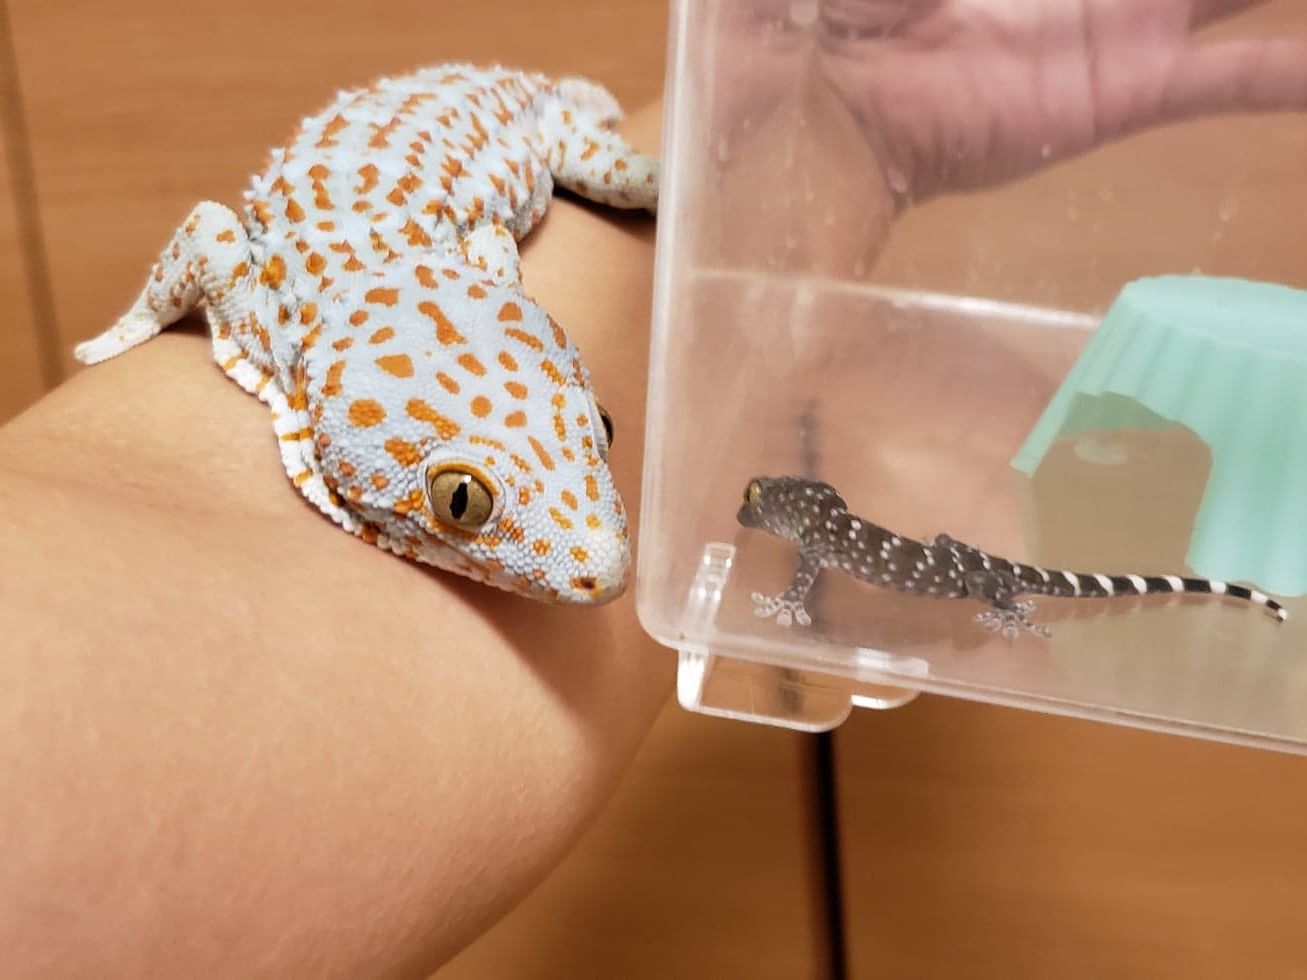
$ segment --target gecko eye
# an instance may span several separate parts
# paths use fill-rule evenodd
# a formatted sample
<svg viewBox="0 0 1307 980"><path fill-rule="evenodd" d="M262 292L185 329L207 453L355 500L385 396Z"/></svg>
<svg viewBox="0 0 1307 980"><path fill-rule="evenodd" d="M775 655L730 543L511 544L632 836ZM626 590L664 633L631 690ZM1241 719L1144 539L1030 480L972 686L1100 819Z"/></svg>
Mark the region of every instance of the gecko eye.
<svg viewBox="0 0 1307 980"><path fill-rule="evenodd" d="M607 444L610 451L614 441L615 427L611 417L602 405L597 405L597 409L604 432Z"/></svg>
<svg viewBox="0 0 1307 980"><path fill-rule="evenodd" d="M755 507L760 504L763 492L761 484L756 480L752 480L746 487L744 493L744 503L750 507Z"/></svg>
<svg viewBox="0 0 1307 980"><path fill-rule="evenodd" d="M433 513L439 522L453 529L474 533L494 518L496 498L488 483L469 469L457 466L431 467L428 473L428 492Z"/></svg>

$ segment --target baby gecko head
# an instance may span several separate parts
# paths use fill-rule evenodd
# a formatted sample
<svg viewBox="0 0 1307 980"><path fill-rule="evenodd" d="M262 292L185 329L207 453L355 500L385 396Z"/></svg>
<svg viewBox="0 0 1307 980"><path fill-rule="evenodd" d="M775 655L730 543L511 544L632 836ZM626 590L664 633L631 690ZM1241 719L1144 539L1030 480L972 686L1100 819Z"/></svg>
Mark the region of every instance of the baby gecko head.
<svg viewBox="0 0 1307 980"><path fill-rule="evenodd" d="M746 528L763 530L787 540L801 542L810 536L811 532L821 529L830 515L847 510L846 503L836 490L828 484L801 477L755 477L746 485L742 504L737 515L738 522Z"/></svg>
<svg viewBox="0 0 1307 980"><path fill-rule="evenodd" d="M328 487L363 525L363 535L396 552L535 599L590 604L606 602L624 591L630 562L626 515L606 462L612 426L596 399L581 355L547 313L515 289L463 264L388 268L362 295L323 311L323 333L307 354L307 392L318 458Z"/></svg>

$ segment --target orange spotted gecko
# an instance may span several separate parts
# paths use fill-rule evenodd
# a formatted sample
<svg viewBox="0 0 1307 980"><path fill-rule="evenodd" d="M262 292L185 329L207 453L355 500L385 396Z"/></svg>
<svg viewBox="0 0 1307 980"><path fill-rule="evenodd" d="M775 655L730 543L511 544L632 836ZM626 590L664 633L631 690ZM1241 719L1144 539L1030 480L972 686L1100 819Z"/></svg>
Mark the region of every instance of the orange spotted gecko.
<svg viewBox="0 0 1307 980"><path fill-rule="evenodd" d="M295 488L341 527L382 548L534 599L589 604L606 602L624 591L630 564L627 519L607 463L612 424L596 400L586 365L565 332L522 290L517 243L542 219L555 183L591 200L620 208L656 210L658 166L609 129L622 115L614 98L595 82L459 64L429 68L340 94L325 111L304 121L288 148L273 151L266 172L252 181L242 217L220 203L199 203L167 246L135 304L111 329L75 349L81 362L96 364L146 341L199 305L205 305L215 359L232 380L270 406L284 464Z"/></svg>
<svg viewBox="0 0 1307 980"><path fill-rule="evenodd" d="M926 543L908 539L850 513L843 498L828 484L800 477L756 478L748 482L737 518L742 526L767 532L798 545L800 563L787 590L775 597L752 595L759 617L775 617L781 626L812 624L804 602L821 569L831 567L881 587L924 596L977 599L991 607L975 617L986 628L1014 640L1023 630L1046 637L1051 631L1028 620L1035 604L1015 601L1021 593L1060 597L1097 597L1175 593L1200 593L1228 596L1258 604L1279 622L1288 616L1281 605L1259 591L1218 581L1174 576L1111 575L1050 570L997 557L941 534Z"/></svg>

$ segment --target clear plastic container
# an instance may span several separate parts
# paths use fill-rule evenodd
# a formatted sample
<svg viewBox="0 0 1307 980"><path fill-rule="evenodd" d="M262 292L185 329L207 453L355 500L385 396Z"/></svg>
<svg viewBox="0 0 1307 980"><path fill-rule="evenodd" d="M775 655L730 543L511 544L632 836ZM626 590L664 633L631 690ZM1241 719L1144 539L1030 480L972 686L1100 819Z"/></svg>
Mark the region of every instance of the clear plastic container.
<svg viewBox="0 0 1307 980"><path fill-rule="evenodd" d="M1084 5L922 0L677 0L673 12L644 495L638 550L637 605L646 630L680 655L680 699L688 708L814 731L839 725L854 705L893 707L924 691L1295 751L1307 751L1307 600L1288 598L1289 621L1279 626L1256 609L1213 597L1035 600L1052 637L1003 639L974 622L979 603L891 593L826 570L807 604L814 623L786 628L755 615L752 593L781 593L796 566L795 546L737 524L740 497L752 476L807 475L836 485L854 513L916 539L942 532L1005 558L1080 571L1180 575L1212 457L1193 431L1168 426L1082 434L1053 443L1032 479L1012 462L1121 287L1138 277L1193 272L1307 286L1307 124L1286 84L1307 43L1307 18L1288 0L1195 28L1161 17L1087 23L1069 15ZM1307 497L1303 504L1249 520L1307 521ZM1240 84L1238 62L1257 65L1256 84Z"/></svg>

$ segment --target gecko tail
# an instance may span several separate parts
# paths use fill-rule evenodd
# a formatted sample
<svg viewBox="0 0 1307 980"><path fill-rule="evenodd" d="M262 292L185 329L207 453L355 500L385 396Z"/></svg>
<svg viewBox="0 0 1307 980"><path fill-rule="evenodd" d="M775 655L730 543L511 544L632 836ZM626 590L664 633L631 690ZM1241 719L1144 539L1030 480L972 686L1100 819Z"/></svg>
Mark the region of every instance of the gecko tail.
<svg viewBox="0 0 1307 980"><path fill-rule="evenodd" d="M1263 592L1244 586L1216 580L1175 576L1109 575L1097 573L1079 573L1047 571L1047 594L1065 597L1112 597L1116 596L1172 594L1206 594L1236 598L1261 607L1278 622L1284 622L1289 615L1281 604Z"/></svg>

